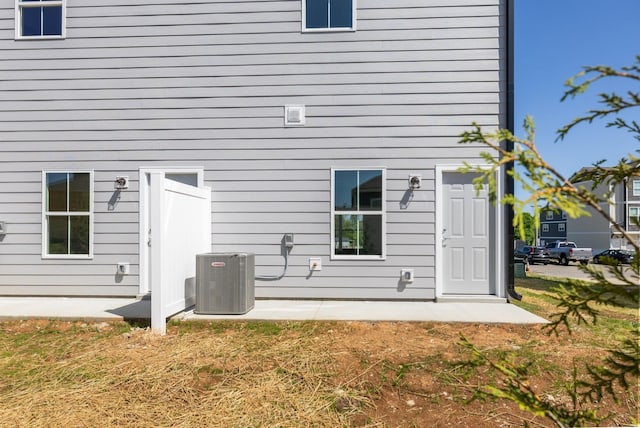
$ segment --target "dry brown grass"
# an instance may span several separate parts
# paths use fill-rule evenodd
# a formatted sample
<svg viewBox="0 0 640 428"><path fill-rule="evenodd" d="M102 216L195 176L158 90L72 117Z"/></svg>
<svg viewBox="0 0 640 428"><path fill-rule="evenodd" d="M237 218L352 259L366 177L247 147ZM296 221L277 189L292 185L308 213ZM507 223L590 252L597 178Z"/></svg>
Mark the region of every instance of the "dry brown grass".
<svg viewBox="0 0 640 428"><path fill-rule="evenodd" d="M570 381L574 364L593 363L605 355L615 333L637 322L637 311L611 312L596 328L581 326L573 335L549 336L538 326L439 323L363 322L172 322L165 337L125 323L90 323L36 320L0 322L0 427L104 427L117 426L146 427L155 426L188 427L326 427L521 426L525 421L532 426L551 426L548 420L532 416L506 401L468 402L477 388L496 380L495 374L485 370L470 372L458 363L469 356L457 343L461 333L479 347L493 353L508 353L518 360L532 361L531 383L542 396L563 403L571 402L562 386ZM601 415L612 412L607 425L630 425L638 413L637 390L620 391L618 404L609 398L594 404ZM543 292L549 285L542 280L527 280L526 303L535 312L545 317L556 308Z"/></svg>
<svg viewBox="0 0 640 428"><path fill-rule="evenodd" d="M57 322L47 323L41 322L40 329L20 331L20 325L4 324L3 333L28 336L20 349L3 350L2 373L13 372L13 376L3 378L0 384L1 392L0 423L4 426L164 426L338 426L346 424L348 412L336 411L334 404L341 394L330 382L332 361L323 344L315 342L308 330L289 333L285 341L270 334L263 335L239 326L235 326L232 334L218 333L205 329L185 334L170 334L162 338L142 328L118 335L117 326L103 324L68 327L74 335L58 333L64 323Z"/></svg>

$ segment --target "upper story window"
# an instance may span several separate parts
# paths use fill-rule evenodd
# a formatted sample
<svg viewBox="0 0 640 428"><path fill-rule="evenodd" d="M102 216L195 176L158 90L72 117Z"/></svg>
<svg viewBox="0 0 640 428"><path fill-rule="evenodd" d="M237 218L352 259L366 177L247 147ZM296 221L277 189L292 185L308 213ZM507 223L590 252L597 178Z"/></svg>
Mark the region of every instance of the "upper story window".
<svg viewBox="0 0 640 428"><path fill-rule="evenodd" d="M15 0L16 39L41 38L62 38L65 36L66 0Z"/></svg>
<svg viewBox="0 0 640 428"><path fill-rule="evenodd" d="M549 232L549 224L548 224L544 223L546 224L542 224L542 232Z"/></svg>
<svg viewBox="0 0 640 428"><path fill-rule="evenodd" d="M332 170L332 231L331 235L332 249L332 258L385 259L385 249L386 218L385 209L385 169L353 169L351 170Z"/></svg>
<svg viewBox="0 0 640 428"><path fill-rule="evenodd" d="M333 30L344 31L346 30L351 31L355 30L356 12L356 0L302 0L303 31L329 31Z"/></svg>
<svg viewBox="0 0 640 428"><path fill-rule="evenodd" d="M43 257L68 258L92 258L93 200L93 177L91 172L44 172L43 177Z"/></svg>
<svg viewBox="0 0 640 428"><path fill-rule="evenodd" d="M546 211L546 220L553 220L554 218L554 212L552 211Z"/></svg>
<svg viewBox="0 0 640 428"><path fill-rule="evenodd" d="M633 181L632 188L632 192L633 196L640 196L640 179L634 179Z"/></svg>
<svg viewBox="0 0 640 428"><path fill-rule="evenodd" d="M566 228L565 229L565 224L563 223L559 223L558 226L558 232L565 232Z"/></svg>

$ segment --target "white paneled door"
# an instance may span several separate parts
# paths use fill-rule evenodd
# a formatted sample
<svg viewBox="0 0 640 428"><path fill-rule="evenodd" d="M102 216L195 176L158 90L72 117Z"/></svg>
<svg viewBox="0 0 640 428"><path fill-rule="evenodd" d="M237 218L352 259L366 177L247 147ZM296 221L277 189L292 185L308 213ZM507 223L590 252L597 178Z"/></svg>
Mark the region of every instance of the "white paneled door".
<svg viewBox="0 0 640 428"><path fill-rule="evenodd" d="M442 180L442 253L443 295L485 295L494 294L491 265L493 258L493 247L492 243L495 239L492 233L493 209L489 201L486 188L477 193L472 181L476 174L463 174L455 172L444 172Z"/></svg>

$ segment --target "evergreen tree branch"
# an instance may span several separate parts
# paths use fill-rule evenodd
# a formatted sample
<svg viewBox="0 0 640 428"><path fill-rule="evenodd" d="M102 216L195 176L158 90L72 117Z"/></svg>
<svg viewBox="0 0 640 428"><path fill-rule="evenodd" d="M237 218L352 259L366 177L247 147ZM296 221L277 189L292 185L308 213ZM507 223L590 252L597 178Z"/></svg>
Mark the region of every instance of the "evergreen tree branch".
<svg viewBox="0 0 640 428"><path fill-rule="evenodd" d="M560 101L564 101L569 98L573 98L585 92L595 83L605 78L620 78L629 79L635 81L640 81L640 55L638 55L634 65L616 70L610 67L601 65L585 67L582 71L565 82L565 86L569 88L564 94ZM628 91L625 98L614 93L610 94L603 93L599 94L600 101L605 107L601 109L590 110L587 115L575 119L567 125L558 130L558 140L564 139L571 129L582 123L591 123L596 119L603 118L611 115L618 114L627 109L640 106L640 98L636 92ZM621 118L618 118L606 125L619 128L624 128L636 134L635 138L640 140L640 127L635 120L629 124ZM587 75L593 76L583 81L579 81Z"/></svg>
<svg viewBox="0 0 640 428"><path fill-rule="evenodd" d="M622 225L617 223L607 208L612 204L611 196L615 186L622 183L626 186L630 177L640 177L640 158L633 155L623 158L613 167L602 167L603 161L599 161L567 178L562 175L543 159L535 145L533 120L529 116L524 120L525 139L519 139L506 129L485 134L477 124L461 136L461 143L485 145L492 151L480 153L487 166L482 167L465 164L461 171L480 173L473 181L477 189L487 185L491 201L512 205L514 210L513 225L524 235L524 211L531 204L534 208L535 222L539 221L540 204L545 203L547 208L562 210L573 218L590 214L587 207L607 221L635 250L635 258L628 269L612 265L601 271L588 266L580 268L590 275L591 281L568 280L561 284L553 297L559 300L559 312L553 315L549 333L559 334L559 328L564 325L570 335L572 323L596 324L601 306L640 307L640 244ZM577 409L581 405L610 394L615 400L615 385L627 389L637 384L640 363L639 324L633 322L628 336L618 347L611 349L601 365L587 365L585 369L588 380L579 380L574 366L574 380L568 389L574 404L573 410L543 402L526 383L526 367L510 365L505 359L493 361L464 339L461 343L471 351L476 365L487 365L504 376L502 385L485 387L479 394L508 399L533 413L547 416L559 426L574 425L596 421L595 414ZM588 67L566 83L569 88L562 97L563 101L581 94L600 79L616 77L640 82L640 54L634 65L617 70L606 66ZM605 107L592 110L559 130L557 139L562 139L577 125L620 113L634 107L640 107L640 94L628 90L624 97L614 94L600 94L599 101ZM511 194L499 195L495 179L497 172L504 169L530 196L520 199ZM629 130L640 142L640 126L636 120L628 122L618 117L606 125ZM610 189L601 195L595 193L604 184ZM508 150L505 142L511 142L514 149ZM514 164L520 166L518 170L509 167Z"/></svg>

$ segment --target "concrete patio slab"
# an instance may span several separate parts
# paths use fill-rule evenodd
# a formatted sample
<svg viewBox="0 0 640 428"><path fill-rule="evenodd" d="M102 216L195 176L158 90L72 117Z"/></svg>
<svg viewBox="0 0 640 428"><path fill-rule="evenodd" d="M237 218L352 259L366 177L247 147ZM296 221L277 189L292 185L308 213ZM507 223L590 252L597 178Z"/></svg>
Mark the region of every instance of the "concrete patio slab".
<svg viewBox="0 0 640 428"><path fill-rule="evenodd" d="M349 320L376 321L423 321L533 324L547 323L547 320L509 303L498 302L437 302L375 301L290 300L256 300L254 309L243 315L213 315L195 314L191 310L178 314L173 318L187 320ZM38 297L0 297L0 319L30 319L35 318L77 320L102 320L149 319L151 311L151 301L147 299L123 298Z"/></svg>
<svg viewBox="0 0 640 428"><path fill-rule="evenodd" d="M0 319L4 320L11 319L29 319L38 318L72 320L106 320L139 319L150 318L151 311L150 300L130 298L92 298L70 297L0 297Z"/></svg>

